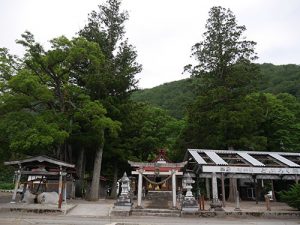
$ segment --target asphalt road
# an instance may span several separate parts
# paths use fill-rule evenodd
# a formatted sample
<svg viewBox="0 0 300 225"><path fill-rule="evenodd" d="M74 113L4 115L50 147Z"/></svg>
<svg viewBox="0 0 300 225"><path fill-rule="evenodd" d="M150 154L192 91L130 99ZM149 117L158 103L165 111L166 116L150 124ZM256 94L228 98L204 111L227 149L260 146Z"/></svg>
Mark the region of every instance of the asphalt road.
<svg viewBox="0 0 300 225"><path fill-rule="evenodd" d="M6 212L8 213L0 212L0 225L29 225L33 224L50 225L114 225L241 225L239 224L248 225L300 225L300 217L298 220L280 219L263 219L255 218L247 219L225 218L186 218L164 217L151 217L109 218L82 217L74 216L71 217L62 215L51 215L29 214L16 213Z"/></svg>

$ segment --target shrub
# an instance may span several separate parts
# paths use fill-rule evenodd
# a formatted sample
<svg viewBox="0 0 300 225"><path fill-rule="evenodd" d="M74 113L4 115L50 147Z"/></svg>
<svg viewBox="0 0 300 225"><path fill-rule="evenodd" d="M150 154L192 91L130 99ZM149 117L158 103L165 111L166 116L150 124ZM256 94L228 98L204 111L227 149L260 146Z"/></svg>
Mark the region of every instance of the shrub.
<svg viewBox="0 0 300 225"><path fill-rule="evenodd" d="M280 192L280 196L281 200L285 202L290 206L299 210L300 210L300 184L296 184L292 186L288 191L284 191Z"/></svg>
<svg viewBox="0 0 300 225"><path fill-rule="evenodd" d="M10 190L14 189L14 184L12 183L0 183L0 189L5 190Z"/></svg>

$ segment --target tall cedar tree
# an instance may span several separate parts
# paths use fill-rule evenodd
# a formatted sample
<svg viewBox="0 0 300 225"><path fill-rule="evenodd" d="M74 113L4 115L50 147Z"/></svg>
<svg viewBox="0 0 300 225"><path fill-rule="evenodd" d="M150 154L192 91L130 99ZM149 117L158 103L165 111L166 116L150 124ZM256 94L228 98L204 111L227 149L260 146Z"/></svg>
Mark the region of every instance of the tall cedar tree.
<svg viewBox="0 0 300 225"><path fill-rule="evenodd" d="M92 12L89 16L88 24L79 32L80 36L84 37L88 40L98 44L105 57L105 70L98 74L88 75L78 78L80 85L84 87L88 92L92 99L98 100L104 105L107 110L109 117L122 123L121 132L120 138L114 139L106 136L106 142L111 144L105 146L105 152L109 154L109 158L115 155L114 160L118 166L122 160L126 155L124 151L114 154L115 149L121 149L120 145L125 143L127 138L123 134L126 129L126 121L129 114L128 109L131 109L128 105L131 92L136 89L137 81L134 76L141 71L142 67L136 62L137 54L133 46L129 44L125 36L124 24L128 17L128 13L120 11L121 2L117 0L108 0L105 4L99 5L99 10ZM101 162L99 167L93 169L101 171ZM99 154L102 159L103 150ZM93 180L99 178L93 176ZM94 195L91 199L97 199ZM118 170L117 165L114 169ZM96 193L94 190L92 193Z"/></svg>
<svg viewBox="0 0 300 225"><path fill-rule="evenodd" d="M206 26L207 31L203 35L204 40L194 45L192 49L192 54L197 59L198 63L196 66L189 65L184 68L190 71L192 76L199 78L201 82L199 95L195 102L191 106L188 111L188 130L184 132L188 136L184 139L192 145L214 148L225 148L232 144L239 134L231 131L230 127L232 125L230 116L236 116L236 105L242 98L253 90L258 76L258 67L250 61L257 58L254 50L255 42L245 40L242 35L246 29L245 26L238 26L234 15L230 10L220 7L213 7L210 11Z"/></svg>
<svg viewBox="0 0 300 225"><path fill-rule="evenodd" d="M200 78L201 82L200 90L198 98L188 111L188 126L184 134L188 135L183 139L193 147L214 148L239 148L238 141L243 134L237 132L243 115L239 110L237 106L241 99L253 90L258 76L258 67L250 61L255 60L257 57L254 51L255 42L246 40L242 35L246 28L242 26L237 25L236 18L230 10L219 6L211 8L206 26L206 31L203 35L203 41L195 44L192 49L192 54L199 63L193 67L189 65L184 68L191 73L192 76ZM234 200L236 191L236 180L230 179L230 187L229 200Z"/></svg>

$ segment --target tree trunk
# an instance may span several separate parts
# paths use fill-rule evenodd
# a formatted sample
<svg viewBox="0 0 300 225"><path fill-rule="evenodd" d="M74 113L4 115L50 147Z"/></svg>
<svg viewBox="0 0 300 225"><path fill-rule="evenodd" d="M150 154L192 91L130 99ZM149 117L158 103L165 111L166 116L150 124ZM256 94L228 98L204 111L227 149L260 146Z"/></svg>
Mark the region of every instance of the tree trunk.
<svg viewBox="0 0 300 225"><path fill-rule="evenodd" d="M85 165L85 150L83 146L82 148L80 148L79 156L78 157L76 166L77 174L79 178L78 182L76 184L76 196L81 197L85 197L84 194L85 193L84 188L84 183Z"/></svg>
<svg viewBox="0 0 300 225"><path fill-rule="evenodd" d="M236 196L237 192L237 179L235 178L229 178L229 195L227 201L230 202L235 202L236 200L237 194Z"/></svg>
<svg viewBox="0 0 300 225"><path fill-rule="evenodd" d="M98 148L96 152L94 163L93 175L92 180L90 192L89 200L94 201L98 200L99 198L99 185L101 170L102 159L104 143L102 142ZM104 139L105 138L101 139L104 140Z"/></svg>
<svg viewBox="0 0 300 225"><path fill-rule="evenodd" d="M116 198L117 196L117 188L118 174L118 170L117 163L115 163L114 170L114 175L113 179L112 190L111 194L112 198Z"/></svg>

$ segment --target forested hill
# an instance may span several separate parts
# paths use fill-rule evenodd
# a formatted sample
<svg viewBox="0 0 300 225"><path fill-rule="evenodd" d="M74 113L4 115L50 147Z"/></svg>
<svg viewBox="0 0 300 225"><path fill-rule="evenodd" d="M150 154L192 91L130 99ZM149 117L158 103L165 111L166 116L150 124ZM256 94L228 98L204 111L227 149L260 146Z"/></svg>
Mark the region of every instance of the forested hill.
<svg viewBox="0 0 300 225"><path fill-rule="evenodd" d="M156 106L158 106L169 111L171 115L177 118L182 118L184 114L186 106L191 103L195 99L195 95L193 91L193 83L196 82L194 79L184 79L181 80L163 84L153 88L136 91L132 96L132 100L140 102L146 102ZM269 64L265 63L260 65L260 68L262 77L261 81L259 85L259 90L263 92L268 92L276 94L284 92L289 93L295 96L300 100L300 66L295 64L283 65L277 65Z"/></svg>

